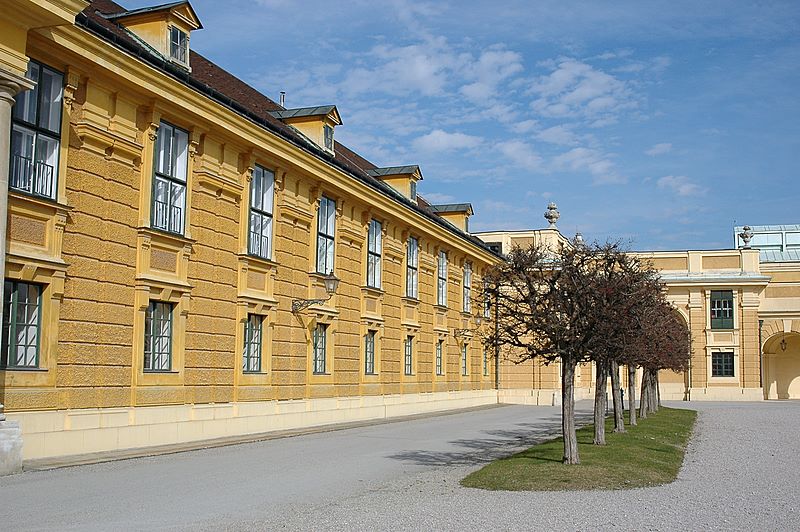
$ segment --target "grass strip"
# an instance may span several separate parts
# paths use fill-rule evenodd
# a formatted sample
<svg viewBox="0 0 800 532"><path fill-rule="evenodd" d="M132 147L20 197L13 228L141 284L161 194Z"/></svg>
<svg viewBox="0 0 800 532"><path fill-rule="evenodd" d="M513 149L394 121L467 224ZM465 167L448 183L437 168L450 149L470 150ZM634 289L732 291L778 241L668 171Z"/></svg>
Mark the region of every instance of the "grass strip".
<svg viewBox="0 0 800 532"><path fill-rule="evenodd" d="M627 433L613 433L613 418L608 418L606 424L606 446L592 445L594 428L590 425L579 429L577 433L581 463L577 465L562 464L563 448L562 437L541 443L517 454L497 460L472 473L462 480L462 486L494 490L525 491L604 490L628 489L665 484L675 480L683 462L685 450L696 420L697 411L662 407L657 414L651 414L634 427L626 426Z"/></svg>

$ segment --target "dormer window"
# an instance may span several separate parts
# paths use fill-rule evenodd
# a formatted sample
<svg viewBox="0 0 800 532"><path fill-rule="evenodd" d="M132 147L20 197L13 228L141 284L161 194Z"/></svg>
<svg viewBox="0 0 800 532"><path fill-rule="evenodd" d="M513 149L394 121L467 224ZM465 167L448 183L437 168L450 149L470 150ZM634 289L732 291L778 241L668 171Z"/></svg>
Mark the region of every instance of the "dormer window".
<svg viewBox="0 0 800 532"><path fill-rule="evenodd" d="M147 45L148 50L160 59L165 59L190 71L189 41L191 32L203 28L189 1L178 1L169 3L153 6L121 11L103 16L129 33L135 40L140 41Z"/></svg>
<svg viewBox="0 0 800 532"><path fill-rule="evenodd" d="M367 174L378 179L387 184L408 198L412 201L416 201L417 197L417 182L424 178L418 165L406 165L404 166L397 166L368 169Z"/></svg>
<svg viewBox="0 0 800 532"><path fill-rule="evenodd" d="M330 153L334 152L334 127L342 124L341 118L334 104L324 106L284 109L269 112L272 116L279 119L290 126L303 136L309 143Z"/></svg>
<svg viewBox="0 0 800 532"><path fill-rule="evenodd" d="M186 64L188 53L188 38L186 33L174 26L170 26L170 58L182 64Z"/></svg>
<svg viewBox="0 0 800 532"><path fill-rule="evenodd" d="M324 145L327 150L334 151L334 128L328 125L324 125Z"/></svg>

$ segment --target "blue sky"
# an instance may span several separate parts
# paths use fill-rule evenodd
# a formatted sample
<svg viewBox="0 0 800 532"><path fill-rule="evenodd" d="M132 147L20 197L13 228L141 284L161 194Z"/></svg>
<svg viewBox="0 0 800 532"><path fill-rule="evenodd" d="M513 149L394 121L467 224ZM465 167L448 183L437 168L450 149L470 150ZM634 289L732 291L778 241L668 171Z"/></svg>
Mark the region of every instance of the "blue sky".
<svg viewBox="0 0 800 532"><path fill-rule="evenodd" d="M588 240L621 239L634 249L698 249L731 247L733 224L800 224L800 2L682 1L408 1L227 0L193 0L193 4L206 29L193 33L191 47L276 100L281 89L287 91L287 108L335 103L344 120L335 137L378 165L420 164L425 177L418 191L436 203L469 201L474 205L473 230L538 228L547 225L542 216L548 201L556 201L562 214L558 227L569 236L580 230ZM120 2L128 8L154 4L153 0Z"/></svg>

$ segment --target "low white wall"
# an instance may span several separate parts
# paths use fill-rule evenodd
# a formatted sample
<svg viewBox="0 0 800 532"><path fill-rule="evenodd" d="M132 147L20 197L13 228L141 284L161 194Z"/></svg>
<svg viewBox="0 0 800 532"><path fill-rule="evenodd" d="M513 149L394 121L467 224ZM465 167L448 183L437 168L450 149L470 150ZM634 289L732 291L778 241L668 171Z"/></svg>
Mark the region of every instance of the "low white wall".
<svg viewBox="0 0 800 532"><path fill-rule="evenodd" d="M7 413L7 418L19 422L23 435L23 457L27 460L182 443L225 437L328 425L337 423L372 420L496 404L498 395L494 389L413 394L257 402L94 409Z"/></svg>

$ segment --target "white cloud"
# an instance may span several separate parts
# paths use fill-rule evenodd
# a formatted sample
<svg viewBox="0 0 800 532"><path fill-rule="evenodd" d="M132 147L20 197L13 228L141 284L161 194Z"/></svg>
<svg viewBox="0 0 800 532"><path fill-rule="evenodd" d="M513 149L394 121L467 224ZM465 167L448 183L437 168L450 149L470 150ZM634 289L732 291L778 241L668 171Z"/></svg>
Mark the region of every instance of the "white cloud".
<svg viewBox="0 0 800 532"><path fill-rule="evenodd" d="M501 153L515 165L533 171L540 170L542 165L542 158L538 155L530 144L519 140L513 140L501 143L496 146Z"/></svg>
<svg viewBox="0 0 800 532"><path fill-rule="evenodd" d="M433 204L442 204L451 203L455 201L454 197L450 195L441 193L437 193L427 193L421 194L425 199Z"/></svg>
<svg viewBox="0 0 800 532"><path fill-rule="evenodd" d="M479 103L494 100L497 96L497 86L506 79L523 70L522 57L519 53L498 48L483 51L477 60L466 65L466 76L474 81L461 87L460 92L468 99L474 103Z"/></svg>
<svg viewBox="0 0 800 532"><path fill-rule="evenodd" d="M672 150L672 143L657 143L643 153L650 156L655 156L665 154Z"/></svg>
<svg viewBox="0 0 800 532"><path fill-rule="evenodd" d="M671 190L677 194L677 195L686 197L703 195L706 191L706 189L697 184L690 181L688 177L684 176L675 176L669 175L658 179L657 184L658 188Z"/></svg>
<svg viewBox="0 0 800 532"><path fill-rule="evenodd" d="M517 133L525 133L529 132L534 129L538 126L538 121L530 119L528 120L524 120L511 125L512 130Z"/></svg>
<svg viewBox="0 0 800 532"><path fill-rule="evenodd" d="M436 129L427 134L417 138L412 142L412 146L415 150L425 152L434 152L449 151L473 148L479 145L483 141L480 137L459 133L449 133L440 129Z"/></svg>
<svg viewBox="0 0 800 532"><path fill-rule="evenodd" d="M588 64L574 59L563 59L552 65L544 64L553 70L550 74L540 77L533 82L530 89L531 93L538 96L531 104L533 109L547 117L560 118L567 117L588 119L597 126L606 124L617 115L623 111L638 107L638 99L626 82L595 68Z"/></svg>
<svg viewBox="0 0 800 532"><path fill-rule="evenodd" d="M584 147L578 147L554 157L552 164L553 168L557 170L568 170L576 172L583 171L588 171L593 177L594 184L621 184L627 182L626 178L618 174L613 163L607 155L598 150Z"/></svg>
<svg viewBox="0 0 800 532"><path fill-rule="evenodd" d="M548 143L560 145L574 145L578 144L578 138L568 125L558 125L540 131L536 136L537 139Z"/></svg>

